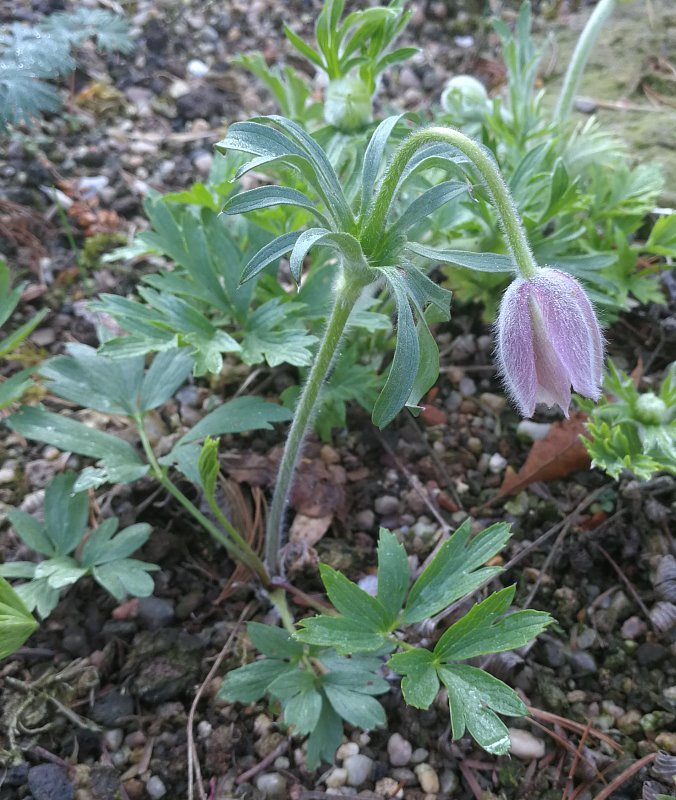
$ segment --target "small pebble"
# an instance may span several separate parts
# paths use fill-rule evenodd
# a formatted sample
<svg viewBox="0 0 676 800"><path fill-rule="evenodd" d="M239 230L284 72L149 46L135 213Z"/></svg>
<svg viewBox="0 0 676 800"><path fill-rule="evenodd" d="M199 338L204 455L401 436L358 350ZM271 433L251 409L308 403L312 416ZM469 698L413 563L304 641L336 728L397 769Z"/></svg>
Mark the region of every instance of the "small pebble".
<svg viewBox="0 0 676 800"><path fill-rule="evenodd" d="M414 769L422 790L425 794L437 794L440 789L440 785L439 778L435 769L429 763L421 763Z"/></svg>
<svg viewBox="0 0 676 800"><path fill-rule="evenodd" d="M624 639L634 640L646 634L647 627L644 621L637 616L630 616L623 624L621 630L621 634Z"/></svg>
<svg viewBox="0 0 676 800"><path fill-rule="evenodd" d="M344 762L344 767L347 773L347 782L350 786L359 787L370 779L373 769L373 760L366 755L357 753L357 754L348 756Z"/></svg>
<svg viewBox="0 0 676 800"><path fill-rule="evenodd" d="M504 471L504 470L507 465L507 460L499 453L495 453L490 456L488 465L490 472L494 474L499 474Z"/></svg>
<svg viewBox="0 0 676 800"><path fill-rule="evenodd" d="M264 796L273 800L283 800L288 796L287 791L287 781L280 773L261 773L256 777L255 784L258 789Z"/></svg>
<svg viewBox="0 0 676 800"><path fill-rule="evenodd" d="M429 751L424 748L418 748L413 751L411 758L411 762L414 764L419 764L425 761L429 756Z"/></svg>
<svg viewBox="0 0 676 800"><path fill-rule="evenodd" d="M374 504L375 510L378 514L383 515L393 514L397 512L399 507L399 502L398 498L390 495L385 495L376 499Z"/></svg>
<svg viewBox="0 0 676 800"><path fill-rule="evenodd" d="M146 789L148 796L153 800L157 800L165 796L167 790L163 782L160 777L155 775L150 777L146 784Z"/></svg>
<svg viewBox="0 0 676 800"><path fill-rule="evenodd" d="M118 751L122 744L124 736L124 731L120 728L114 728L109 730L106 730L103 736L103 741L106 747L111 753Z"/></svg>
<svg viewBox="0 0 676 800"><path fill-rule="evenodd" d="M458 387L460 392L462 396L467 397L475 396L477 388L474 380L468 377L463 377L460 382Z"/></svg>
<svg viewBox="0 0 676 800"><path fill-rule="evenodd" d="M359 749L358 745L354 742L347 742L340 745L336 752L336 760L340 761L345 759L350 756L355 755L359 753Z"/></svg>
<svg viewBox="0 0 676 800"><path fill-rule="evenodd" d="M384 777L377 781L375 785L375 792L382 797L390 799L395 798L399 800L404 797L404 790L397 781L390 777Z"/></svg>
<svg viewBox="0 0 676 800"><path fill-rule="evenodd" d="M516 434L517 432L517 437L524 441L537 441L543 439L548 433L552 425L548 423L538 423L531 420L523 420L517 425Z"/></svg>
<svg viewBox="0 0 676 800"><path fill-rule="evenodd" d="M398 733L394 733L389 739L387 745L387 750L389 759L391 766L400 767L407 765L411 759L412 751L412 745L403 737Z"/></svg>
<svg viewBox="0 0 676 800"><path fill-rule="evenodd" d="M367 531L373 527L375 523L375 513L370 509L364 509L356 514L355 519L355 524L357 528Z"/></svg>
<svg viewBox="0 0 676 800"><path fill-rule="evenodd" d="M209 71L209 66L201 60L195 59L191 59L188 63L186 68L189 75L193 77L204 77Z"/></svg>
<svg viewBox="0 0 676 800"><path fill-rule="evenodd" d="M146 597L140 598L138 606L138 618L144 627L150 630L158 630L170 624L174 618L174 605L172 601L163 598L153 597Z"/></svg>
<svg viewBox="0 0 676 800"><path fill-rule="evenodd" d="M203 720L198 723L197 732L198 738L202 739L206 739L211 735L213 728L210 722Z"/></svg>
<svg viewBox="0 0 676 800"><path fill-rule="evenodd" d="M335 767L326 778L326 786L329 788L339 788L345 785L348 776L345 768Z"/></svg>
<svg viewBox="0 0 676 800"><path fill-rule="evenodd" d="M442 793L446 795L451 795L458 787L460 782L457 773L447 768L442 774L440 780L440 788Z"/></svg>
<svg viewBox="0 0 676 800"><path fill-rule="evenodd" d="M510 744L509 752L513 755L525 761L530 761L543 757L545 753L545 744L543 740L536 737L527 731L514 728L509 728Z"/></svg>

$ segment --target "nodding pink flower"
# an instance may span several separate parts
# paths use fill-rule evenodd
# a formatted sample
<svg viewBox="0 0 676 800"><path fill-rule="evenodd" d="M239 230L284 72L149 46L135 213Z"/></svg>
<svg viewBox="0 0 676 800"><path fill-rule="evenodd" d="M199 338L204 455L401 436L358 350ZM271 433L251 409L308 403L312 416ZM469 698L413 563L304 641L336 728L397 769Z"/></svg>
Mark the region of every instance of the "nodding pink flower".
<svg viewBox="0 0 676 800"><path fill-rule="evenodd" d="M539 268L531 278L516 277L503 296L496 325L497 339L497 360L508 391L523 416L532 417L537 403L542 402L550 406L557 404L567 417L571 398L571 387L581 395L596 400L600 398L603 363L603 339L593 308L580 284L568 274L552 268Z"/></svg>

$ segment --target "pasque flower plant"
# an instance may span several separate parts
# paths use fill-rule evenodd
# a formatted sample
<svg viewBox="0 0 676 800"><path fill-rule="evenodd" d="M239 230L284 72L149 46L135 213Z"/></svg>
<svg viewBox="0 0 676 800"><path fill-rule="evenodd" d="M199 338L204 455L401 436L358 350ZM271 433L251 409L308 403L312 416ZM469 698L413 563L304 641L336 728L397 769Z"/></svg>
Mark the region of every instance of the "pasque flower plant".
<svg viewBox="0 0 676 800"><path fill-rule="evenodd" d="M532 276L516 278L504 293L496 326L497 358L507 388L519 410L525 417L531 417L538 402L559 406L567 417L571 398L570 384L579 394L594 400L600 398L603 364L603 344L601 331L591 304L579 283L568 274L552 268L538 268Z"/></svg>

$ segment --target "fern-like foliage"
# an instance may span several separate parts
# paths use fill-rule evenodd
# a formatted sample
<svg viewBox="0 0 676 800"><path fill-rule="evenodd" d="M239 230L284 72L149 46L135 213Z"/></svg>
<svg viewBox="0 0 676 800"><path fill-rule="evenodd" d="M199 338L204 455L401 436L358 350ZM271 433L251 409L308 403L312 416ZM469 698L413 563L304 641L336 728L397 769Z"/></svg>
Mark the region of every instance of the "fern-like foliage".
<svg viewBox="0 0 676 800"><path fill-rule="evenodd" d="M93 39L97 47L104 52L130 52L133 47L126 20L110 11L81 8L75 11L55 14L34 27L16 23L0 28L0 132L9 125L24 122L28 123L43 112L57 110L60 104L57 90L50 82L74 69L76 62L71 51L88 39Z"/></svg>

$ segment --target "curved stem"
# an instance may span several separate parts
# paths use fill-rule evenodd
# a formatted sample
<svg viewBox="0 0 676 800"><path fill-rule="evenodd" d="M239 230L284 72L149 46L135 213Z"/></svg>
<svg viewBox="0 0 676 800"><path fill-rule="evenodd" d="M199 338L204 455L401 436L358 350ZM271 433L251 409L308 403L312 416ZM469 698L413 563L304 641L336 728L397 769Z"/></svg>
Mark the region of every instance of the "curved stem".
<svg viewBox="0 0 676 800"><path fill-rule="evenodd" d="M389 208L404 170L414 153L423 146L435 142L447 143L467 156L479 173L497 210L504 230L508 245L518 271L525 278L531 277L538 268L531 251L521 219L511 194L493 158L486 149L459 131L452 128L432 127L414 133L400 146L386 172L381 186L361 234L362 247L366 253L371 253L381 238L386 225Z"/></svg>
<svg viewBox="0 0 676 800"><path fill-rule="evenodd" d="M349 315L363 288L363 284L356 280L350 280L344 269L341 281L343 285L338 287L333 308L321 343L295 411L280 464L266 526L265 562L271 574L276 575L279 571L279 553L282 540L285 513L293 482L295 470L308 427L311 423L319 394L335 355Z"/></svg>
<svg viewBox="0 0 676 800"><path fill-rule="evenodd" d="M575 96L592 48L596 41L603 26L615 8L617 0L600 0L586 24L577 42L573 55L566 71L562 87L553 117L553 123L559 125L567 120L572 110Z"/></svg>
<svg viewBox="0 0 676 800"><path fill-rule="evenodd" d="M218 517L232 538L232 540L225 536L190 500L171 480L157 460L143 423L142 418L135 416L134 421L137 427L143 449L154 476L158 481L197 521L212 537L228 551L230 555L246 565L259 576L264 586L268 586L270 582L270 577L261 560L220 511Z"/></svg>

